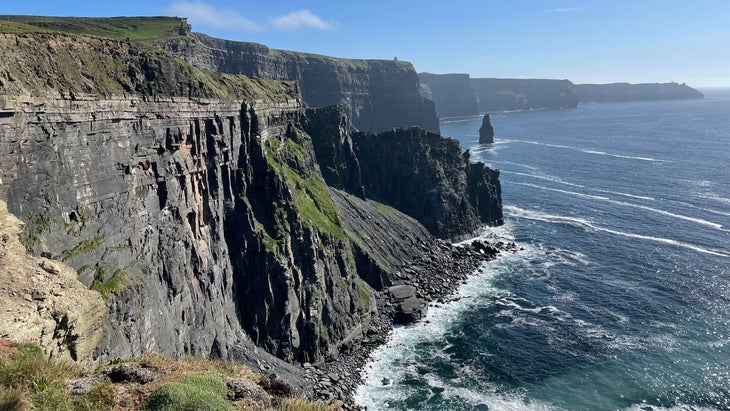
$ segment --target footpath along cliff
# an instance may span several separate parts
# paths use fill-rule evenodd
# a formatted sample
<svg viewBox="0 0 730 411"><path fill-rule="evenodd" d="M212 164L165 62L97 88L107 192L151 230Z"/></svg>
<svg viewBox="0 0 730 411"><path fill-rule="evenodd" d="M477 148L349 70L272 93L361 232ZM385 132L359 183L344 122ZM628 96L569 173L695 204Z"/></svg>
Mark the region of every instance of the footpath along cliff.
<svg viewBox="0 0 730 411"><path fill-rule="evenodd" d="M419 129L397 129L378 134L351 131L345 108L304 108L298 84L201 70L155 47L134 42L26 29L21 34L0 34L0 96L0 196L11 212L26 222L21 241L28 250L76 269L79 281L103 297L108 311L94 356L103 361L154 352L177 357L189 354L244 361L297 378L301 372L282 363L336 364L342 352L360 352L349 356L364 359L360 346L376 343L397 313L416 319L424 301L441 296L496 249L481 246L471 249L451 246L437 238L456 238L502 222L499 174L480 163L471 164L456 142ZM399 304L394 292L416 306ZM354 373L357 363L340 371Z"/></svg>

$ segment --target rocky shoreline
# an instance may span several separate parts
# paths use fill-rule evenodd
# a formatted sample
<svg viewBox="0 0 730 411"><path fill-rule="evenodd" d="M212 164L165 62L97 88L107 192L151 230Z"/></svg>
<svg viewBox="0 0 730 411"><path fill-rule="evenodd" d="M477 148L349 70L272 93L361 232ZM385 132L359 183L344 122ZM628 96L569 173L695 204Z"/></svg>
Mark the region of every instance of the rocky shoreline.
<svg viewBox="0 0 730 411"><path fill-rule="evenodd" d="M370 354L378 347L386 343L395 325L410 325L421 319L425 314L428 305L447 303L454 300L454 293L482 263L495 259L500 252L518 252L518 246L514 243L498 243L494 244L479 239L460 245L453 245L441 240L436 241L437 245L412 264L401 277L402 283L387 288L376 294L378 312L372 319L365 338L342 347L337 358L329 358L322 364L303 364L305 379L302 384L308 397L328 402L337 401L344 410L359 410L364 409L354 403L353 396L358 386L362 384L362 371L370 358Z"/></svg>

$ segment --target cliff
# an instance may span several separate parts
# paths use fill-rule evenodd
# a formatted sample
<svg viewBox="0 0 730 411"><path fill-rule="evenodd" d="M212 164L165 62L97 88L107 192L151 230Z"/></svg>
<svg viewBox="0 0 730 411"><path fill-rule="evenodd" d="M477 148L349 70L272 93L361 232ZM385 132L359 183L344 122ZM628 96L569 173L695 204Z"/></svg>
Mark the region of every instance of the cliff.
<svg viewBox="0 0 730 411"><path fill-rule="evenodd" d="M422 94L435 102L436 110L439 117L464 116L476 115L487 112L531 109L560 108L576 107L578 103L574 84L567 80L526 79L470 78L469 74L441 74L419 73L419 77L422 87Z"/></svg>
<svg viewBox="0 0 730 411"><path fill-rule="evenodd" d="M471 78L471 86L476 92L479 103L479 112L485 112L515 110L547 108L565 108L576 107L578 103L574 84L568 80L528 79Z"/></svg>
<svg viewBox="0 0 730 411"><path fill-rule="evenodd" d="M592 102L617 102L651 100L678 99L700 99L705 98L703 94L697 90L690 87L685 84L669 83L646 83L640 84L618 83L610 84L580 84L575 86L579 101L583 103Z"/></svg>
<svg viewBox="0 0 730 411"><path fill-rule="evenodd" d="M411 63L393 60L372 60L344 59L312 54L272 49L260 44L216 39L197 32L161 43L162 47L198 67L216 71L279 80L294 80L298 82L304 104L310 107L322 107L337 104L344 106L348 117L356 129L377 132L399 127L417 126L433 132L439 132L438 118L432 101L420 95L418 77Z"/></svg>
<svg viewBox="0 0 730 411"><path fill-rule="evenodd" d="M103 295L109 312L97 356L103 360L152 352L174 356L190 354L255 362L262 368L277 365L275 360L255 353L257 346L289 362L317 362L336 357L346 344L366 338L376 307L375 291L406 280L399 276L417 260L439 261L443 271L452 250L440 246L432 234L449 237L467 234L482 225L502 222L497 173L462 156L457 142L418 129L401 129L381 134L353 133L341 108L303 109L297 83L258 79L201 70L158 49L132 42L54 33L0 34L0 96L0 199L7 201L9 210L26 221L23 242L28 249L73 267L82 283Z"/></svg>
<svg viewBox="0 0 730 411"><path fill-rule="evenodd" d="M469 74L441 74L419 73L418 75L422 88L422 94L428 98L434 101L437 114L440 118L447 117L479 115L479 107L476 93L471 85Z"/></svg>

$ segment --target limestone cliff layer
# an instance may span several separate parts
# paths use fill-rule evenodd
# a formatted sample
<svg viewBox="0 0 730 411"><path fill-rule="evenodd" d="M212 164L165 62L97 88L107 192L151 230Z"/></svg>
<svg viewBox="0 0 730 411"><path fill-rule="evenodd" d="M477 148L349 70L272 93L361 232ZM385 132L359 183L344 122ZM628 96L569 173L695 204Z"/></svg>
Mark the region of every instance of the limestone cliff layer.
<svg viewBox="0 0 730 411"><path fill-rule="evenodd" d="M479 104L476 93L471 84L471 80L469 74L441 74L419 73L418 75L424 96L434 101L437 114L440 118L447 117L479 115Z"/></svg>
<svg viewBox="0 0 730 411"><path fill-rule="evenodd" d="M485 112L542 108L565 108L576 107L578 102L573 83L568 80L536 79L508 79L486 78L471 78L471 84L478 96L480 112Z"/></svg>
<svg viewBox="0 0 730 411"><path fill-rule="evenodd" d="M515 110L576 107L578 102L573 83L567 80L531 79L470 78L468 74L439 74L419 73L419 78L423 86L423 92L435 101L437 113L440 117L455 116L468 116L487 112Z"/></svg>
<svg viewBox="0 0 730 411"><path fill-rule="evenodd" d="M580 102L584 103L591 102L617 102L651 100L682 99L699 99L704 98L703 94L697 90L690 87L685 84L669 83L645 83L641 84L619 83L613 83L609 84L582 84L576 85L576 92Z"/></svg>
<svg viewBox="0 0 730 411"><path fill-rule="evenodd" d="M419 82L416 72L411 63L397 60L376 60L344 59L313 54L271 49L258 43L238 42L214 38L198 33L190 33L162 43L162 47L198 67L215 71L279 80L294 80L298 82L305 105L312 107L323 107L340 103L345 108L349 119L357 129L365 131L384 131L396 127L416 126L434 132L439 132L438 120L432 101L419 94Z"/></svg>

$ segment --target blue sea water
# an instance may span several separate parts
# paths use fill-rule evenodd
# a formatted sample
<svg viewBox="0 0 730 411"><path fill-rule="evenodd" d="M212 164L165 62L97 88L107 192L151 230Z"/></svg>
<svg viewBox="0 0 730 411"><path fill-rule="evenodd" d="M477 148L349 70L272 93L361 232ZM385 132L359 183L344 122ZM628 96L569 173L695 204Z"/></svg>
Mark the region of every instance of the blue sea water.
<svg viewBox="0 0 730 411"><path fill-rule="evenodd" d="M373 410L730 410L730 90L713 90L703 100L586 104L574 109L492 114L496 142L491 145L478 145L479 117L442 120L441 134L459 139L475 158L501 170L505 226L485 229L484 238L514 241L525 250L515 254L505 254L482 267L459 291L457 302L431 307L426 321L413 327L396 329L389 343L375 352L355 398Z"/></svg>

